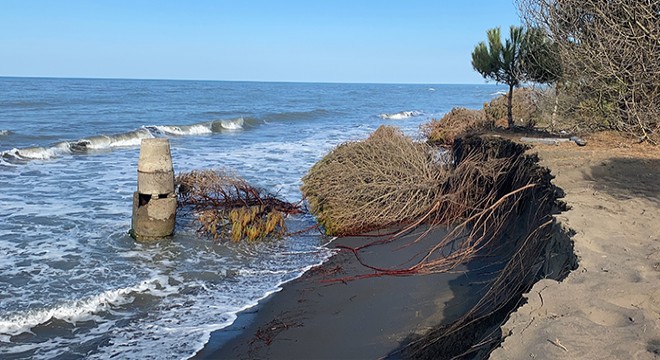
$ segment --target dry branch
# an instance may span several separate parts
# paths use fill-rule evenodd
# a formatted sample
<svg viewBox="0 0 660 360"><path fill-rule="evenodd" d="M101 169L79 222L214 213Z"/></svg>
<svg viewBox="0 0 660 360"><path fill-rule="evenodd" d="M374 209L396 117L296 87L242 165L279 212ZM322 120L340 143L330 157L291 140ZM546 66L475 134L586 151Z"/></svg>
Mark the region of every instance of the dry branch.
<svg viewBox="0 0 660 360"><path fill-rule="evenodd" d="M635 134L644 140L658 140L660 136L660 31L660 1L656 0L517 0L523 17L529 25L544 29L558 46L564 75L561 85L563 95L558 103L565 117L580 118L585 126L610 128Z"/></svg>
<svg viewBox="0 0 660 360"><path fill-rule="evenodd" d="M282 200L273 195L252 186L241 178L222 170L197 170L177 175L179 209L186 214L191 214L199 226L198 233L210 236L215 239L226 238L236 241L245 239L252 241L272 236L282 236L286 231L284 219L287 215L301 212L300 206Z"/></svg>

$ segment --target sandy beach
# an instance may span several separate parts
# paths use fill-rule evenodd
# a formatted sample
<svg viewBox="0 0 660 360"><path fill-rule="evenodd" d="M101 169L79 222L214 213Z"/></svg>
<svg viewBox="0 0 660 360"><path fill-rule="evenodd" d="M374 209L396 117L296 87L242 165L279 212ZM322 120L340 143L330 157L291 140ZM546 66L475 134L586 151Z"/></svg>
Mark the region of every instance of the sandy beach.
<svg viewBox="0 0 660 360"><path fill-rule="evenodd" d="M541 280L526 296L528 302L512 315L503 327L505 339L501 346L492 353L491 359L659 359L660 353L660 151L655 148L596 137L590 139L586 147L580 148L568 143L557 146L538 146L532 151L538 151L542 160L541 164L550 168L556 177L555 183L566 192L565 200L572 209L557 216L559 220L574 231L574 245L580 266L563 281Z"/></svg>
<svg viewBox="0 0 660 360"><path fill-rule="evenodd" d="M660 351L660 203L658 180L660 173L660 154L655 148L623 145L609 138L588 138L589 145L582 148L572 143L535 146L530 152L538 152L542 166L548 167L556 178L554 182L567 193L565 198L570 210L557 215L558 226L571 232L580 266L560 282L549 279L540 280L525 296L527 303L511 314L501 329L505 341L490 354L492 359L604 359L609 358L658 359ZM350 252L340 252L327 263L308 272L253 308L241 313L233 325L213 334L207 347L197 355L196 359L305 359L309 358L348 359L406 358L406 353L400 350L412 339L421 339L439 324L451 321L474 305L484 290L483 284L489 270L484 268L476 272L463 268L447 274L402 277L390 276L363 279L356 281L341 281L347 277L369 273ZM397 245L365 254L365 258L381 266L393 266L410 259L418 250ZM353 245L366 241L364 237L336 239L332 246Z"/></svg>
<svg viewBox="0 0 660 360"><path fill-rule="evenodd" d="M235 324L213 334L209 346L195 358L205 359L373 359L386 357L412 334L422 335L438 323L455 318L475 304L485 287L476 280L488 277L488 267L473 272L461 267L452 273L405 277L385 276L355 280L346 278L374 273L358 263L352 253L343 251L338 253L322 266L313 269L252 309L240 314ZM444 235L444 230L437 230L420 243L402 249L401 244L416 239L421 229L395 242L362 253L363 260L379 266L398 266L411 259L436 238ZM377 238L367 237L350 237L336 239L331 246L354 246ZM452 301L458 296L465 301Z"/></svg>

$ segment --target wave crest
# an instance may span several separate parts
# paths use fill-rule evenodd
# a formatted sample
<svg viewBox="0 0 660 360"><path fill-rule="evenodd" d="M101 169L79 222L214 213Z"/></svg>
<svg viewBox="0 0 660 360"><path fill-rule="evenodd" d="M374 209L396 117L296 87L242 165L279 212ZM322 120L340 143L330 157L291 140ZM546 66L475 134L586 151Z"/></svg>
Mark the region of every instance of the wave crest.
<svg viewBox="0 0 660 360"><path fill-rule="evenodd" d="M71 148L69 142L59 142L50 147L40 147L14 148L8 151L0 153L3 158L9 159L13 158L19 160L45 160L71 153Z"/></svg>
<svg viewBox="0 0 660 360"><path fill-rule="evenodd" d="M243 117L238 118L215 120L189 125L148 125L133 131L111 135L98 135L85 138L75 141L62 141L50 146L40 146L21 148L15 148L0 153L0 158L3 164L20 163L32 160L47 160L74 153L85 153L91 151L127 147L139 146L142 139L160 136L191 136L209 134L216 132L239 130L244 128L246 121ZM0 136L12 134L7 130L0 130ZM253 124L255 119L249 119L248 124Z"/></svg>
<svg viewBox="0 0 660 360"><path fill-rule="evenodd" d="M409 118L423 115L423 113L419 111L414 110L412 111L403 111L395 113L383 113L378 116L382 119L389 120L400 120Z"/></svg>
<svg viewBox="0 0 660 360"><path fill-rule="evenodd" d="M155 137L148 129L139 129L134 131L112 135L99 135L79 140L71 144L72 150L79 152L90 150L98 150L121 147L139 146L142 139Z"/></svg>
<svg viewBox="0 0 660 360"><path fill-rule="evenodd" d="M176 293L178 289L168 283L168 276L158 276L131 287L109 290L97 295L81 300L65 303L53 308L28 311L12 315L8 317L0 317L0 342L10 342L10 337L31 331L31 329L52 319L58 319L73 324L77 322L101 319L95 314L111 310L116 307L131 303L135 300L134 295L145 293L155 296L164 297Z"/></svg>
<svg viewBox="0 0 660 360"><path fill-rule="evenodd" d="M210 123L199 123L201 124L185 125L155 125L145 126L145 128L156 132L165 135L183 136L188 135L199 135L212 133Z"/></svg>

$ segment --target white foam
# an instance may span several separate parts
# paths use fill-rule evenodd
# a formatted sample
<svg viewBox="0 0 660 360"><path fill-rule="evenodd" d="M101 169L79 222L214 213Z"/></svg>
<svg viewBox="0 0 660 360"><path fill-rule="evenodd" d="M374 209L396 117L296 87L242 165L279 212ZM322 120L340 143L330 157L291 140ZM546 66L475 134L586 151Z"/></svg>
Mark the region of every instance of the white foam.
<svg viewBox="0 0 660 360"><path fill-rule="evenodd" d="M20 159L41 160L51 159L62 155L70 153L70 144L67 142L61 142L49 147L30 147L18 149L19 148L14 148L8 151L3 152L0 154L4 156L6 155Z"/></svg>
<svg viewBox="0 0 660 360"><path fill-rule="evenodd" d="M100 312L109 310L114 306L120 306L133 302L134 298L132 294L139 293L148 293L154 296L163 297L177 292L177 288L169 285L167 276L159 276L152 279L146 280L135 286L118 289L110 290L89 298L62 304L52 308L28 311L11 315L7 317L0 317L0 335L4 335L2 341L9 342L8 337L28 332L37 325L43 324L52 319L58 319L73 324L82 321L94 320L101 321L100 317L94 315Z"/></svg>
<svg viewBox="0 0 660 360"><path fill-rule="evenodd" d="M126 133L111 135L102 135L81 139L76 144L86 149L92 149L96 150L113 148L118 147L124 147L139 146L142 139L155 137L146 129L143 128L138 130Z"/></svg>
<svg viewBox="0 0 660 360"><path fill-rule="evenodd" d="M235 130L242 129L244 124L244 120L241 116L240 118L228 120L220 120L220 123L223 129L231 130Z"/></svg>
<svg viewBox="0 0 660 360"><path fill-rule="evenodd" d="M0 130L0 136L5 136L10 134L11 132L8 130Z"/></svg>
<svg viewBox="0 0 660 360"><path fill-rule="evenodd" d="M208 123L203 123L191 125L183 125L179 126L173 125L158 125L148 126L145 128L152 128L164 135L186 136L187 135L200 135L212 133L212 131L210 127L210 123L206 122Z"/></svg>
<svg viewBox="0 0 660 360"><path fill-rule="evenodd" d="M100 135L82 139L72 142L62 141L48 147L39 146L22 148L14 148L8 151L0 152L0 157L20 159L23 160L44 160L51 159L70 154L74 151L79 151L106 149L121 147L128 147L139 146L142 139L154 137L149 130L143 128L135 131L113 135Z"/></svg>
<svg viewBox="0 0 660 360"><path fill-rule="evenodd" d="M419 111L400 111L402 112L394 113L384 113L379 115L380 119L393 120L401 120L405 119L422 115L423 113Z"/></svg>

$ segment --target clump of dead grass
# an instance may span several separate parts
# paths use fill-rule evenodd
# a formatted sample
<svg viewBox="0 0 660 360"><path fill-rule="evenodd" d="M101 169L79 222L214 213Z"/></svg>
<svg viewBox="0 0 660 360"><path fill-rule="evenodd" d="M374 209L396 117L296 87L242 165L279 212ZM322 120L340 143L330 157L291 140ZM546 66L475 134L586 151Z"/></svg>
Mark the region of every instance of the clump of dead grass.
<svg viewBox="0 0 660 360"><path fill-rule="evenodd" d="M302 191L318 221L329 235L339 235L354 234L407 222L421 217L431 209L439 193L444 171L442 167L434 161L434 151L428 144L415 142L395 127L381 126L368 139L345 143L337 147L316 164L310 170L303 178Z"/></svg>
<svg viewBox="0 0 660 360"><path fill-rule="evenodd" d="M493 121L489 119L485 111L469 109L457 107L453 109L442 117L440 120L434 119L430 122L421 126L421 133L432 143L440 145L452 145L455 139L473 132L487 129L491 129L496 125Z"/></svg>
<svg viewBox="0 0 660 360"><path fill-rule="evenodd" d="M439 119L434 119L430 122L422 125L420 129L429 142L438 145L451 146L455 139L484 132L498 128L507 128L507 100L506 95L502 95L483 105L483 109L469 109L458 107L454 108ZM512 113L517 126L532 128L542 118L541 104L544 100L541 90L530 88L514 89Z"/></svg>

